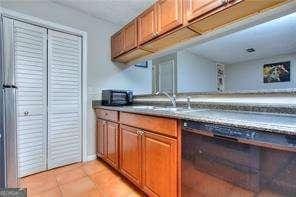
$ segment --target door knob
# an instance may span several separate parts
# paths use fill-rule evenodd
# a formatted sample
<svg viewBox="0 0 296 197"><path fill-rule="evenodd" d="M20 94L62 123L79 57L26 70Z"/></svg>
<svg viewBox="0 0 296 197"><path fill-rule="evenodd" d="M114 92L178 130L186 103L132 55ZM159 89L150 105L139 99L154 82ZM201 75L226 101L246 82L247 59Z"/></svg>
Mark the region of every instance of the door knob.
<svg viewBox="0 0 296 197"><path fill-rule="evenodd" d="M24 113L25 116L28 116L29 114L28 110L27 112L26 110Z"/></svg>

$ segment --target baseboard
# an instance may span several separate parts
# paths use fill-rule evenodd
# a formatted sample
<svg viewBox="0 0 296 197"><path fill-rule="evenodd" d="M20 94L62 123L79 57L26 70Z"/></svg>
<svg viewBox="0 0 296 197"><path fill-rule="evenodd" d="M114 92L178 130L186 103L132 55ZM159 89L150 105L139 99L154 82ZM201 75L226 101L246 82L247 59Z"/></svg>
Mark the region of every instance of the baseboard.
<svg viewBox="0 0 296 197"><path fill-rule="evenodd" d="M87 157L87 161L91 161L96 159L97 158L96 154L92 155L88 155Z"/></svg>

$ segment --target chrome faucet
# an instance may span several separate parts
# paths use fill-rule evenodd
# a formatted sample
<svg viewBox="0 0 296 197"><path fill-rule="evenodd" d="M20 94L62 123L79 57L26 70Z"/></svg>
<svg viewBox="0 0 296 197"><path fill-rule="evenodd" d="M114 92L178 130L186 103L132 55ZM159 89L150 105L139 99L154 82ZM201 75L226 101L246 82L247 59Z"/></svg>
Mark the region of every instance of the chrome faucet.
<svg viewBox="0 0 296 197"><path fill-rule="evenodd" d="M187 108L190 109L191 109L191 97L189 95L187 98Z"/></svg>
<svg viewBox="0 0 296 197"><path fill-rule="evenodd" d="M159 91L154 94L157 95L158 95L162 93L163 94L167 96L170 100L174 108L176 108L176 95L174 94L173 93L171 97L167 92L163 91L159 92Z"/></svg>

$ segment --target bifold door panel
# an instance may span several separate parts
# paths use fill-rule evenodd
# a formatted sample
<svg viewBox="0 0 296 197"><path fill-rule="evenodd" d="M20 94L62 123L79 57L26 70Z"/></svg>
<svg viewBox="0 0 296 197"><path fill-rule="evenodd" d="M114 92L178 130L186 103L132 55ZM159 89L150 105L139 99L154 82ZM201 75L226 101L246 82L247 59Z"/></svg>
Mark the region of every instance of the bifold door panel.
<svg viewBox="0 0 296 197"><path fill-rule="evenodd" d="M47 124L47 43L47 29L17 21L13 21L13 48L15 71L15 76L16 86L18 87L16 96L17 116L17 140L18 162L18 172L20 177L41 171L46 170Z"/></svg>
<svg viewBox="0 0 296 197"><path fill-rule="evenodd" d="M9 35L5 41L7 49L6 51L11 59L11 69L14 69L14 74L16 85L18 88L16 92L17 128L18 176L21 177L49 169L81 161L81 97L81 37L55 31L45 28L22 22L11 19L7 19L5 27Z"/></svg>
<svg viewBox="0 0 296 197"><path fill-rule="evenodd" d="M48 77L48 169L72 163L81 161L81 37L50 30L48 30Z"/></svg>

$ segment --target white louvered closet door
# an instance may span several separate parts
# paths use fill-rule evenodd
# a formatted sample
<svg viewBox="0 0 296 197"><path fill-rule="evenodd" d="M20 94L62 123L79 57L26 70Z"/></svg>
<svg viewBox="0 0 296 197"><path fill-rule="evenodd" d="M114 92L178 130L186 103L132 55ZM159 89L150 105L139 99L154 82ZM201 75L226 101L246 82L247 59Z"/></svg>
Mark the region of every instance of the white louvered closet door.
<svg viewBox="0 0 296 197"><path fill-rule="evenodd" d="M81 37L76 36L55 31L49 29L48 34L48 169L81 161L81 99Z"/></svg>
<svg viewBox="0 0 296 197"><path fill-rule="evenodd" d="M17 141L18 163L18 173L20 177L46 170L47 123L47 52L47 29L32 25L17 21L13 21L13 39L15 75L16 84L18 88L16 96L17 118Z"/></svg>

